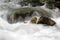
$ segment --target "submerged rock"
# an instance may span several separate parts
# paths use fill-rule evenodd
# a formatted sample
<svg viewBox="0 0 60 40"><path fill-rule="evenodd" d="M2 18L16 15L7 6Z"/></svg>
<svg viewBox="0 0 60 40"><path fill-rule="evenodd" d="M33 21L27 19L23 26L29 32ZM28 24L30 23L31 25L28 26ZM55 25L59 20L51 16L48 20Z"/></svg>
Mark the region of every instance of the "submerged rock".
<svg viewBox="0 0 60 40"><path fill-rule="evenodd" d="M51 19L50 18L41 16L38 21L37 24L44 24L52 26L56 24L56 22Z"/></svg>
<svg viewBox="0 0 60 40"><path fill-rule="evenodd" d="M31 23L40 24L45 24L51 26L52 26L56 24L56 22L47 17L45 17L41 16L38 20L37 17L32 17L31 22Z"/></svg>
<svg viewBox="0 0 60 40"><path fill-rule="evenodd" d="M52 10L51 10L47 8L42 7L38 8L35 8L35 9L38 13L37 12L38 16L40 16L50 17L54 17L51 15L53 14Z"/></svg>

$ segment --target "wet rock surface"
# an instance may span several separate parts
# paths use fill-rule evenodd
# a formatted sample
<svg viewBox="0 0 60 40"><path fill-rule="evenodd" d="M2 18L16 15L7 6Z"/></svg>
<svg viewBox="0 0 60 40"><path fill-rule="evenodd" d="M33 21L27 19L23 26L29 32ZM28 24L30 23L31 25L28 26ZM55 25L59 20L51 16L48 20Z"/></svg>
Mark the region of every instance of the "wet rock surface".
<svg viewBox="0 0 60 40"><path fill-rule="evenodd" d="M27 8L21 8L19 9L15 9L12 13L8 18L8 19L12 19L9 21L16 21L14 22L21 21L25 21L26 16L27 17L31 17L34 11L33 9Z"/></svg>
<svg viewBox="0 0 60 40"><path fill-rule="evenodd" d="M36 17L34 17L31 19L31 23L40 24L44 24L49 26L53 26L57 23L55 21L47 17L45 17L41 16L38 20Z"/></svg>
<svg viewBox="0 0 60 40"><path fill-rule="evenodd" d="M52 26L56 24L56 22L51 19L50 18L41 16L38 21L37 24L44 24Z"/></svg>
<svg viewBox="0 0 60 40"><path fill-rule="evenodd" d="M10 13L12 14L8 15L7 20L11 23L17 22L20 21L26 21L24 20L28 17L37 16L43 16L48 17L52 17L52 15L51 11L47 9L48 10L46 10L42 8L29 7L23 7L25 8L22 7L20 8L15 9ZM35 13L34 14L34 12L35 12Z"/></svg>

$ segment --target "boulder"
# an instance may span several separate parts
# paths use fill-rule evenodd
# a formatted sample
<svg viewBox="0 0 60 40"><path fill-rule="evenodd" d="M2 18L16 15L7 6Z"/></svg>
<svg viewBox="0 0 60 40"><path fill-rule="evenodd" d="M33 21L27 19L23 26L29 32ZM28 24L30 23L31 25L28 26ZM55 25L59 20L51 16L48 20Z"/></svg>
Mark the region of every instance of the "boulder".
<svg viewBox="0 0 60 40"><path fill-rule="evenodd" d="M51 26L55 25L57 23L51 19L50 18L41 16L37 22L37 24L45 24Z"/></svg>
<svg viewBox="0 0 60 40"><path fill-rule="evenodd" d="M60 1L56 1L55 4L55 6L59 8L60 10Z"/></svg>
<svg viewBox="0 0 60 40"><path fill-rule="evenodd" d="M13 10L12 14L10 16L11 19L14 19L11 21L20 21L18 20L23 21L24 21L26 17L31 17L34 11L33 9L29 8L19 8L21 9L17 9Z"/></svg>
<svg viewBox="0 0 60 40"><path fill-rule="evenodd" d="M22 1L17 4L20 4L22 6L28 6L28 2L26 1Z"/></svg>
<svg viewBox="0 0 60 40"><path fill-rule="evenodd" d="M35 8L35 9L37 12L38 16L42 16L49 17L53 17L52 13L53 15L53 13L50 9L42 7L38 8Z"/></svg>
<svg viewBox="0 0 60 40"><path fill-rule="evenodd" d="M38 20L37 17L32 17L31 22L31 23L38 24L44 24L49 26L53 26L57 23L51 19L50 18L41 16Z"/></svg>

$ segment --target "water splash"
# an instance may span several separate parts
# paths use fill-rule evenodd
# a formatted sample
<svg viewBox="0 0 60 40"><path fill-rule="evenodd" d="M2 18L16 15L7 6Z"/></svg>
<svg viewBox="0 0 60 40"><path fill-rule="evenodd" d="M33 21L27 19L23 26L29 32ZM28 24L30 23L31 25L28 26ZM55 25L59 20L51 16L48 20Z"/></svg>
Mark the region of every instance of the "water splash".
<svg viewBox="0 0 60 40"><path fill-rule="evenodd" d="M56 17L52 18L55 22L56 21L57 24L54 26L47 26L40 24L32 24L28 22L29 23L25 23L21 22L23 23L17 22L19 23L10 24L5 20L6 18L7 14L9 14L8 8L4 8L3 10L0 10L0 40L60 40L60 35L59 37L60 33L60 29L59 31L60 27L60 17ZM56 14L54 14L56 11L59 12L56 10L57 11L50 10L50 9L48 10L52 11L53 15L54 16L56 16ZM47 8L45 8L46 9L47 11ZM6 16L4 16L5 14ZM4 5L4 7L5 7L5 6ZM43 5L43 7L44 7L44 6ZM2 15L3 15L3 16L2 17ZM5 18L5 19L4 20L4 18Z"/></svg>

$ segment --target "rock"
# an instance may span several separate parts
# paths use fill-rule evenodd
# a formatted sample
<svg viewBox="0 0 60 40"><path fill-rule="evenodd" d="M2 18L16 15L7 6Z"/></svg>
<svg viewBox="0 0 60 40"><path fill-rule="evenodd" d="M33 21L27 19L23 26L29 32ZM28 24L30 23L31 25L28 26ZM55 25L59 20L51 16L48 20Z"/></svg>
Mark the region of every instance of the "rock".
<svg viewBox="0 0 60 40"><path fill-rule="evenodd" d="M40 16L51 17L53 17L52 13L53 15L53 13L50 9L42 7L40 8L35 8L36 12L37 10L38 16Z"/></svg>
<svg viewBox="0 0 60 40"><path fill-rule="evenodd" d="M41 16L38 21L37 24L44 24L52 26L56 24L56 22L47 17L45 17Z"/></svg>
<svg viewBox="0 0 60 40"><path fill-rule="evenodd" d="M57 23L56 22L47 17L45 17L41 16L38 20L37 17L32 17L31 22L32 23L39 24L43 24L51 26L53 26Z"/></svg>
<svg viewBox="0 0 60 40"><path fill-rule="evenodd" d="M37 19L36 17L32 17L31 22L32 23L36 23Z"/></svg>
<svg viewBox="0 0 60 40"><path fill-rule="evenodd" d="M33 9L29 8L21 8L19 9L15 9L10 17L14 20L13 21L15 20L18 21L21 20L19 21L24 21L26 17L31 17L34 11Z"/></svg>
<svg viewBox="0 0 60 40"><path fill-rule="evenodd" d="M55 4L55 6L59 8L60 10L60 1L56 1Z"/></svg>

